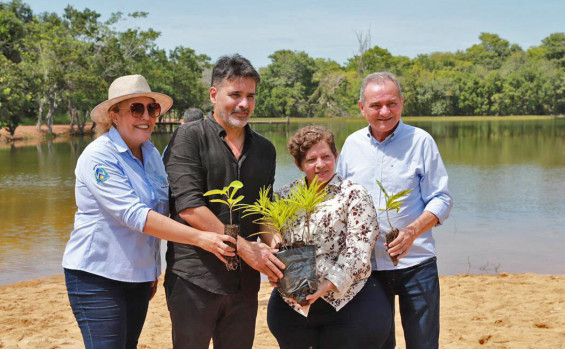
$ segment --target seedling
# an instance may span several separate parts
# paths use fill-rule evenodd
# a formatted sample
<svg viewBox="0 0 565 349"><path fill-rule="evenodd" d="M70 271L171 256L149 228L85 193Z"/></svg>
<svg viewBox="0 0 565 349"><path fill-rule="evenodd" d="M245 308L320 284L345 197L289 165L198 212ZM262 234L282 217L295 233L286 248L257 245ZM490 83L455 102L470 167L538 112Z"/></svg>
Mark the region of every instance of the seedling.
<svg viewBox="0 0 565 349"><path fill-rule="evenodd" d="M288 244L285 238L288 234L289 229L291 224L296 218L299 208L288 199L282 198L275 194L274 193L272 202L269 195L271 189L270 185L266 188L262 188L260 191L258 200L251 205L247 205L244 212L245 214L243 217L250 215L257 214L261 216L253 222L268 227L270 231L264 231L249 235L251 236L268 233L274 234L279 237L281 246L285 246Z"/></svg>
<svg viewBox="0 0 565 349"><path fill-rule="evenodd" d="M275 195L272 202L269 197L270 187L261 190L258 200L252 205L247 206L245 211L247 215L252 214L257 214L261 215L255 222L271 228L270 233L279 235L281 239L280 250L276 255L286 267L283 271L284 277L278 282L278 291L284 296L293 298L301 305L309 304L306 296L315 292L318 286L318 281L316 273L316 246L311 244L312 238L309 222L311 216L323 201L327 200L330 196L326 189L322 188L323 184L315 177L309 185L303 179L292 188L288 198L281 198ZM300 217L299 213L303 211L306 229L299 231L292 229L295 223Z"/></svg>
<svg viewBox="0 0 565 349"><path fill-rule="evenodd" d="M305 218L306 232L293 232L291 238L291 242L300 241L308 242L312 240L312 237L310 229L310 218L313 213L320 204L331 197L325 188L321 189L325 182L320 182L317 175L308 186L306 180L303 180L293 187L288 200L299 208L298 209L304 211Z"/></svg>
<svg viewBox="0 0 565 349"><path fill-rule="evenodd" d="M222 203L228 206L230 214L230 224L233 224L233 211L242 208L243 204L239 204L245 197L242 195L235 197L236 192L243 187L243 183L237 180L230 182L229 187L224 187L222 190L216 189L211 190L203 194L203 196L217 195L221 195L225 197L225 200L221 199L211 199L210 202L217 202Z"/></svg>
<svg viewBox="0 0 565 349"><path fill-rule="evenodd" d="M399 233L399 229L393 227L390 221L389 211L394 210L398 213L400 208L404 202L399 199L405 196L412 191L412 189L400 191L399 193L395 194L389 194L385 189L381 182L377 180L377 183L381 189L385 196L386 203L384 209L379 209L379 211L386 211L387 218L390 228L390 232L386 234L386 239L387 249L388 251L388 245L397 238ZM397 256L391 257L394 266L398 265L398 260Z"/></svg>
<svg viewBox="0 0 565 349"><path fill-rule="evenodd" d="M210 202L222 203L228 206L230 215L230 225L225 225L224 234L234 237L236 240L239 232L239 226L234 224L233 223L233 212L244 207L245 205L239 203L244 199L244 195L236 196L237 191L243 187L243 183L237 180L230 182L229 187L224 187L222 190L216 189L211 190L203 194L203 196L220 195L226 199L211 199ZM226 257L227 261L226 266L228 270L236 270L239 264L237 257ZM235 245L228 243L232 247L237 250L237 245Z"/></svg>

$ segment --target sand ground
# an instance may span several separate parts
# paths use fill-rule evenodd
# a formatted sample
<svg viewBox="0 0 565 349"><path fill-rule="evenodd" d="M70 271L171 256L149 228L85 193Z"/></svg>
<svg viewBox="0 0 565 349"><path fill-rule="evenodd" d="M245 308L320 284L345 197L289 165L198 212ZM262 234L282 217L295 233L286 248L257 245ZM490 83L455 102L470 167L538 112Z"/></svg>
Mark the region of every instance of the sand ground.
<svg viewBox="0 0 565 349"><path fill-rule="evenodd" d="M531 348L556 349L565 348L565 275L511 274L481 275L441 276L440 280L442 292L441 301L441 325L440 348ZM62 274L0 287L0 348L82 348L81 336L69 305ZM151 303L147 319L140 339L139 348L171 348L170 322L161 281L157 295ZM254 348L278 348L266 325L266 308L271 288L264 282L259 295L259 308ZM397 348L405 348L397 314ZM378 313L374 318L378 322Z"/></svg>

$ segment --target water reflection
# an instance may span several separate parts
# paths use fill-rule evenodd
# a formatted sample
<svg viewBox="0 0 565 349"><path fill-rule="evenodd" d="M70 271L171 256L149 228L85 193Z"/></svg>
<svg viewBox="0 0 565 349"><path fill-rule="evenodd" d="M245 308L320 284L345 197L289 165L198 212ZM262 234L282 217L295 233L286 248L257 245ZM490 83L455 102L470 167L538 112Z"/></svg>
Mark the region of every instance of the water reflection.
<svg viewBox="0 0 565 349"><path fill-rule="evenodd" d="M499 271L518 272L565 273L565 259L560 247L565 245L565 220L561 211L565 204L565 119L513 121L422 121L406 119L407 123L422 127L433 135L437 142L450 175L450 186L455 199L455 207L449 220L435 232L439 254L439 266L441 274L493 272L496 265ZM77 137L65 142L52 141L33 147L9 147L0 150L0 285L38 276L62 272L60 265L62 253L72 227L75 210L74 195L74 168L79 155L90 141L90 137ZM281 125L253 125L255 129L275 143L278 155L275 189L287 183L300 175L286 149L287 140L299 128L306 124L293 124L288 127ZM332 119L321 123L335 133L338 147L342 145L347 136L365 125L361 120ZM171 136L164 134L151 138L161 151Z"/></svg>

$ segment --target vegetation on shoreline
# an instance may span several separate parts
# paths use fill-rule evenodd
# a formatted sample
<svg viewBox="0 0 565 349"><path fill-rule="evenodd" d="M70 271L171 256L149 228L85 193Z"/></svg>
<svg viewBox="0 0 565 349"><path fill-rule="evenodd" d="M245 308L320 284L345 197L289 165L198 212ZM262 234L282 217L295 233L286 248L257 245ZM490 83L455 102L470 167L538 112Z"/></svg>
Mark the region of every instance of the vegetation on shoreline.
<svg viewBox="0 0 565 349"><path fill-rule="evenodd" d="M278 50L270 56L271 64L260 69L262 81L259 87L255 115L298 118L325 117L345 117L358 116L359 89L364 75L374 71L390 71L399 77L405 98L404 116L414 116L565 115L565 33L551 33L539 45L524 49L492 33L481 33L478 43L463 51L423 54L413 58L394 56L384 48L378 46L370 47L370 37L358 33L359 51L343 64L327 59L313 58L303 51ZM175 104L169 115L179 119L186 108L195 106L208 111L211 107L207 95L212 63L210 57L183 46L167 51L155 45L160 34L152 29L131 28L121 31L115 28L126 17L118 12L102 23L99 14L89 9L78 10L69 4L62 13L34 13L30 7L20 0L0 3L0 40L3 44L0 50L0 105L10 105L0 111L0 126L13 135L16 127L23 124L46 124L50 133L53 123L68 122L83 133L91 108L105 98L108 86L116 76L137 73L144 75L155 89L173 97ZM146 12L137 12L127 16L144 17Z"/></svg>

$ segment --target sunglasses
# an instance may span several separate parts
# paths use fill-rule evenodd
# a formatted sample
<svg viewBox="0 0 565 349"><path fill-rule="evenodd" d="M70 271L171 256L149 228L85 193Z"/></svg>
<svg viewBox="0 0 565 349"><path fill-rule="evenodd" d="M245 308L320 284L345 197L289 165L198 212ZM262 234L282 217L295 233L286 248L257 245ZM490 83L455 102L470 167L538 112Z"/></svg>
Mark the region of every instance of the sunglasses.
<svg viewBox="0 0 565 349"><path fill-rule="evenodd" d="M136 103L138 102L130 104L129 108L116 108L120 110L126 109L130 111L131 115L135 118L142 118L145 112L146 107L147 109L148 115L153 118L157 118L161 113L161 107L159 103L150 103L146 106L142 103Z"/></svg>

